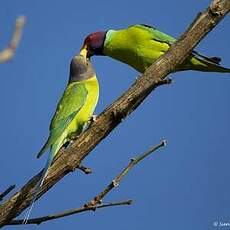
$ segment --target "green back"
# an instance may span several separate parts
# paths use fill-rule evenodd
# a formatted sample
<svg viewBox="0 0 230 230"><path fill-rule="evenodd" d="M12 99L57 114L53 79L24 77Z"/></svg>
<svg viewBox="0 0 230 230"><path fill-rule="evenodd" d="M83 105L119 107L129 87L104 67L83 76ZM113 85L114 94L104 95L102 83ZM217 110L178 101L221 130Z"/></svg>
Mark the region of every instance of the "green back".
<svg viewBox="0 0 230 230"><path fill-rule="evenodd" d="M144 31L149 34L150 37L154 40L161 42L166 43L170 45L176 41L176 39L171 36L164 33L160 31L153 27L146 25L145 25L139 24L141 25L136 25L128 27L128 29L131 28L137 28L143 31Z"/></svg>
<svg viewBox="0 0 230 230"><path fill-rule="evenodd" d="M88 92L85 86L84 82L71 82L66 88L57 106L57 108L50 125L50 134L48 139L46 143L39 153L38 156L39 157L49 148L54 144L61 135L83 106L86 100Z"/></svg>
<svg viewBox="0 0 230 230"><path fill-rule="evenodd" d="M105 55L106 55L125 63L133 67L140 72L144 72L147 67L160 57L163 53L169 49L170 44L176 41L174 38L155 29L155 28L143 25L134 25L125 29L114 31L116 30L109 30L107 33L103 51Z"/></svg>
<svg viewBox="0 0 230 230"><path fill-rule="evenodd" d="M57 108L50 125L50 131L57 128L68 120L72 113L76 112L81 109L81 108L84 104L88 93L86 88L84 82L74 82L70 84L69 84L65 90L63 95L57 106Z"/></svg>

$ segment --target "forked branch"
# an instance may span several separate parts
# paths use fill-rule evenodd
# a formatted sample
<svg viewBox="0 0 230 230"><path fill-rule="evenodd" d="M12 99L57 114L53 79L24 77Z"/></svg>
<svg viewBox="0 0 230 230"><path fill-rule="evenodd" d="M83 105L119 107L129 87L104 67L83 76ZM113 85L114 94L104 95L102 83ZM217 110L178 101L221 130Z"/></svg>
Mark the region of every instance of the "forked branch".
<svg viewBox="0 0 230 230"><path fill-rule="evenodd" d="M152 153L159 149L160 148L166 145L166 141L164 140L157 145L153 147L152 147L147 151L140 155L135 158L131 159L130 163L124 168L106 188L93 199L82 207L70 210L69 210L56 214L49 215L31 219L27 220L27 224L39 224L47 221L65 217L71 215L77 214L83 212L89 211L91 210L95 211L96 209L114 206L127 205L131 205L132 201L132 200L123 201L119 202L113 202L106 204L101 204L103 198L114 188L118 186L122 178L137 164ZM20 225L24 223L24 222L23 218L18 220L13 220L7 225Z"/></svg>

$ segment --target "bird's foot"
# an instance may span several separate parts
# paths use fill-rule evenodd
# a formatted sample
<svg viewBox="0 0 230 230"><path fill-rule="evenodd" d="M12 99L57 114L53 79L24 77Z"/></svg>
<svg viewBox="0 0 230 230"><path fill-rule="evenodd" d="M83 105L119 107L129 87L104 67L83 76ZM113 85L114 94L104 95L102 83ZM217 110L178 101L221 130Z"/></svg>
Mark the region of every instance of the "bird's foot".
<svg viewBox="0 0 230 230"><path fill-rule="evenodd" d="M88 126L92 125L92 123L96 121L97 117L97 115L92 115L88 121Z"/></svg>
<svg viewBox="0 0 230 230"><path fill-rule="evenodd" d="M64 144L63 145L64 148L66 149L69 145L73 144L74 141L75 143L76 139L77 141L78 135L71 135L73 136L69 137L69 140Z"/></svg>
<svg viewBox="0 0 230 230"><path fill-rule="evenodd" d="M72 136L70 140L69 141L71 145L74 141L76 141L78 137L78 136L79 135L76 135Z"/></svg>
<svg viewBox="0 0 230 230"><path fill-rule="evenodd" d="M70 141L67 141L67 142L63 144L63 146L65 149L70 145Z"/></svg>
<svg viewBox="0 0 230 230"><path fill-rule="evenodd" d="M89 123L95 122L97 118L97 114L96 116L95 114L91 116L89 121L91 122Z"/></svg>

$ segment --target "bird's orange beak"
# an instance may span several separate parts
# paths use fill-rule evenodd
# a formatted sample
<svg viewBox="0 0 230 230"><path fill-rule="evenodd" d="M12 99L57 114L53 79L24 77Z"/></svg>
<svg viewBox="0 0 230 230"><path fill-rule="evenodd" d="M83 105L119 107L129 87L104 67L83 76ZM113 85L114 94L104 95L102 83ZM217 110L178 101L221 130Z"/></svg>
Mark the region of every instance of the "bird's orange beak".
<svg viewBox="0 0 230 230"><path fill-rule="evenodd" d="M81 49L79 54L84 57L87 58L87 53L88 53L87 49L87 45L84 44L82 48Z"/></svg>

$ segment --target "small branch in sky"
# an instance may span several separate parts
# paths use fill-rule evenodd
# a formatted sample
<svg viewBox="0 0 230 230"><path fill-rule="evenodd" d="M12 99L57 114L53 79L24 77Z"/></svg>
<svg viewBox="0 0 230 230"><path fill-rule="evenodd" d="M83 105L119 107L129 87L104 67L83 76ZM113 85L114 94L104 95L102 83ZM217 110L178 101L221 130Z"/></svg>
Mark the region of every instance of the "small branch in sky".
<svg viewBox="0 0 230 230"><path fill-rule="evenodd" d="M89 202L86 205L85 203L85 207L90 207L94 206L102 201L103 198L114 188L118 186L122 178L137 164L152 153L159 149L160 148L166 146L166 140L163 140L157 145L151 148L142 154L135 158L132 158L128 165L118 174L115 178L102 192Z"/></svg>
<svg viewBox="0 0 230 230"><path fill-rule="evenodd" d="M14 32L11 40L10 43L7 48L0 52L0 63L2 63L6 62L10 60L14 57L16 49L20 41L23 29L25 22L25 17L23 16L21 16L17 18Z"/></svg>
<svg viewBox="0 0 230 230"><path fill-rule="evenodd" d="M56 214L30 219L28 220L27 224L39 224L43 222L75 214L91 210L95 210L94 211L98 208L102 208L107 207L121 205L131 205L132 201L133 200L129 200L120 202L114 202L106 204L101 204L102 199L110 192L113 188L118 186L122 178L137 164L152 153L164 146L166 146L166 141L164 140L157 145L151 148L136 158L131 159L131 160L128 165L124 168L106 188L93 199L82 207L80 208L69 210ZM6 225L19 225L24 224L23 219L18 219L20 220L13 220L8 224Z"/></svg>
<svg viewBox="0 0 230 230"><path fill-rule="evenodd" d="M79 165L78 168L80 170L86 174L91 174L92 173L92 169L84 166L83 165Z"/></svg>
<svg viewBox="0 0 230 230"><path fill-rule="evenodd" d="M0 194L0 201L2 201L4 197L10 193L15 187L15 185L10 185L5 191Z"/></svg>
<svg viewBox="0 0 230 230"><path fill-rule="evenodd" d="M127 205L131 205L132 204L132 200L126 200L128 201L114 202L103 204L97 205L89 207L83 207L65 211L63 212L51 215L44 216L36 218L30 219L27 222L27 224L36 224L38 225L42 223L47 221L65 217L67 216L76 214L88 211L95 211L98 209L115 206ZM21 220L13 220L7 225L22 225L23 223L23 219L19 219Z"/></svg>
<svg viewBox="0 0 230 230"><path fill-rule="evenodd" d="M158 81L156 87L158 86L170 84L173 82L171 78L168 78Z"/></svg>

